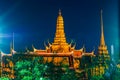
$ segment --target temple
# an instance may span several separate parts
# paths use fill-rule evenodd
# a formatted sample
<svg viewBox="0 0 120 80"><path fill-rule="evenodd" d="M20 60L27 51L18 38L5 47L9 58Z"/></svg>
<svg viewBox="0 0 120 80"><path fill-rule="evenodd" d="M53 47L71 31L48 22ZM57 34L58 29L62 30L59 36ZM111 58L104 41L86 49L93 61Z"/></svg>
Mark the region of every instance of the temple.
<svg viewBox="0 0 120 80"><path fill-rule="evenodd" d="M64 29L64 19L63 19L61 10L60 9L58 14L56 26L56 31L54 39L54 42L51 44L48 40L48 45L47 45L44 43L46 50L39 50L34 48L36 47L33 47L34 52L37 54L44 56L45 63L46 61L49 62L53 61L54 63L54 64L59 65L60 62L63 61L63 64L69 65L69 66L74 68L78 68L80 64L79 60L75 59L77 58L81 58L83 54L87 56L95 56L93 51L92 51L89 53L86 52L82 49L84 48L82 48L78 50L75 49L76 44L72 44L72 41L69 45L69 43L67 43L65 34ZM55 53L56 55L56 56L55 58L54 55ZM52 56L53 58L54 56L54 61L53 59ZM70 56L70 60L69 58ZM46 56L47 55L49 56Z"/></svg>
<svg viewBox="0 0 120 80"><path fill-rule="evenodd" d="M85 49L85 47L79 48L81 49L76 50L76 44L71 42L72 43L68 43L66 39L64 28L64 19L63 19L61 10L59 10L57 19L56 24L56 31L53 43L49 42L44 42L45 50L37 49L32 45L33 51L27 50L24 54L20 54L16 52L13 53L14 49L12 46L11 54L7 55L0 55L4 58L1 60L2 70L1 68L2 72L0 73L6 72L10 72L12 73L8 74L9 77L14 78L14 70L13 72L12 67L14 67L15 61L18 61L22 59L20 58L27 58L32 57L32 58L36 57L40 57L40 56L44 58L44 63L48 62L52 62L56 65L59 66L62 61L62 64L67 65L71 68L80 71L84 71L84 68L85 70L87 66L89 66L95 62L96 58L97 58L97 60L96 62L99 64L90 70L92 76L93 75L99 75L104 74L104 70L105 68L103 66L101 67L102 64L107 64L105 63L101 63L105 61L104 60L110 60L108 52L107 47L105 44L104 35L103 27L102 10L101 11L101 33L100 44L98 48L98 52L97 55L95 55L94 50L90 52L86 52ZM14 59L16 60L12 61L14 57ZM96 70L100 69L99 70L99 71ZM9 59L11 60L8 60Z"/></svg>

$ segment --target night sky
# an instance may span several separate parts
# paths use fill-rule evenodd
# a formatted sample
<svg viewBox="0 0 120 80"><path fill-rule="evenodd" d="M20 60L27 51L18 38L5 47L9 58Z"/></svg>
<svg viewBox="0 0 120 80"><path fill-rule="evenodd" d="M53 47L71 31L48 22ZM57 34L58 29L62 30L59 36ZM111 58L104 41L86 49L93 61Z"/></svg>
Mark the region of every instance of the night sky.
<svg viewBox="0 0 120 80"><path fill-rule="evenodd" d="M103 11L104 31L106 44L108 47L110 53L110 49L111 45L114 45L115 53L116 57L117 56L119 48L118 49L119 44L118 33L119 33L118 28L118 1L116 0L0 0L0 48L3 52L8 53L10 52L10 44L12 41L12 34L14 31L15 49L17 51L25 51L25 47L28 47L30 50L32 47L32 43L36 48L40 49L44 49L44 41L45 41L49 40L52 44L55 33L56 27L56 21L58 14L59 9L61 9L63 18L64 18L64 24L66 36L68 42L69 44L71 39L72 40L77 43L76 48L76 49L80 49L84 44L87 52L91 52L94 48L94 46L97 52L100 40L100 12L101 8Z"/></svg>

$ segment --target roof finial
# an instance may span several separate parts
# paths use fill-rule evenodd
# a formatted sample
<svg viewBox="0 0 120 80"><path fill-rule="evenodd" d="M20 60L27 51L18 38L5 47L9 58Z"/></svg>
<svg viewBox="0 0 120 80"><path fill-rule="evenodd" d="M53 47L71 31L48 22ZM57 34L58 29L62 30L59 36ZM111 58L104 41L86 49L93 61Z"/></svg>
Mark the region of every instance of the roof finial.
<svg viewBox="0 0 120 80"><path fill-rule="evenodd" d="M59 9L59 15L61 15L61 9Z"/></svg>

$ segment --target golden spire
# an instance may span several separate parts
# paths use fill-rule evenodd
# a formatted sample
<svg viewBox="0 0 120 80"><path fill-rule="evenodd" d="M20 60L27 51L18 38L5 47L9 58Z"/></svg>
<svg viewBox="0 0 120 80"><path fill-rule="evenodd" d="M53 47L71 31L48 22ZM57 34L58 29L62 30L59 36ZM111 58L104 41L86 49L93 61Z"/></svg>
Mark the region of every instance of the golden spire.
<svg viewBox="0 0 120 80"><path fill-rule="evenodd" d="M60 53L63 52L65 53L70 51L71 50L70 47L71 49L71 44L68 44L66 41L66 39L64 29L64 20L63 19L61 10L59 9L57 20L56 27L56 31L54 39L54 42L52 44L48 43L50 45L48 46L52 46L50 48L52 53L53 52L59 53L60 51ZM75 46L74 45L74 47L75 47Z"/></svg>
<svg viewBox="0 0 120 80"><path fill-rule="evenodd" d="M58 17L57 18L56 31L54 41L53 45L54 44L61 44L66 43L66 40L64 30L64 22L60 8L59 10Z"/></svg>
<svg viewBox="0 0 120 80"><path fill-rule="evenodd" d="M105 45L104 34L103 26L103 22L102 9L101 11L101 34L100 45L98 49L98 53L101 55L104 54L108 54L107 46Z"/></svg>
<svg viewBox="0 0 120 80"><path fill-rule="evenodd" d="M102 13L102 9L101 11L101 39L100 44L101 46L105 46L104 34L103 27L103 22Z"/></svg>

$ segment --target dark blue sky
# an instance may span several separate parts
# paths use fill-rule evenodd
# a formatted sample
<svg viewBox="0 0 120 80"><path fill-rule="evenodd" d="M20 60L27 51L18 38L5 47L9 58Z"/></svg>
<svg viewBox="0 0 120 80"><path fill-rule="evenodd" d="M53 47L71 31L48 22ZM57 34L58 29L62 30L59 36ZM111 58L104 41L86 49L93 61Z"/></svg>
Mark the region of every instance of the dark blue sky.
<svg viewBox="0 0 120 80"><path fill-rule="evenodd" d="M96 50L97 50L100 40L100 10L103 9L104 30L106 44L108 45L109 53L110 51L110 47L113 43L115 50L115 52L118 52L118 25L118 1L116 0L0 0L0 33L3 37L0 37L0 49L4 52L10 53L9 52L9 47L10 43L12 40L12 34L14 31L15 37L15 49L18 51L24 51L26 47L31 48L32 44L37 48L40 49L38 48L44 49L43 44L43 42L48 40L49 39L52 43L55 34L56 24L56 19L58 15L58 10L61 9L64 20L65 30L67 40L70 41L70 39L73 39L77 44L76 49L80 49L84 44L88 52L93 50L94 46Z"/></svg>

